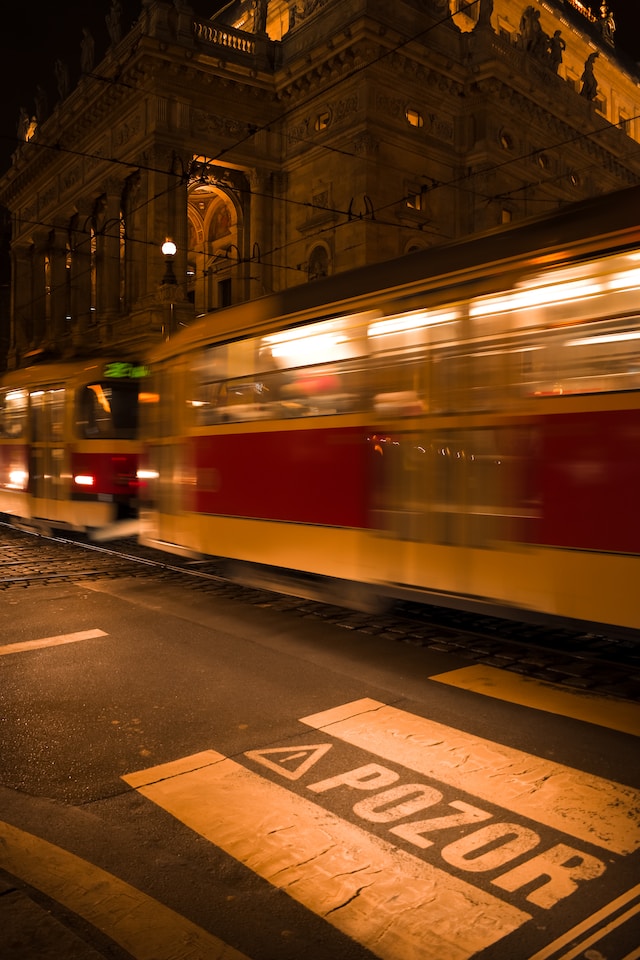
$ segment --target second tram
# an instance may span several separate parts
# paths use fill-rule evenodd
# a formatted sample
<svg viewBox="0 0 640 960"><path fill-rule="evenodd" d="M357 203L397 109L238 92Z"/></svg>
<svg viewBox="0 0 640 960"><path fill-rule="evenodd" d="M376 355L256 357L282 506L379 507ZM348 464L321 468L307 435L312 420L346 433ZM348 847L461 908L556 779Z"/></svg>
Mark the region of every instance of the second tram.
<svg viewBox="0 0 640 960"><path fill-rule="evenodd" d="M0 380L0 512L13 520L46 530L63 529L92 532L137 515L139 484L138 475L140 444L138 432L138 411L140 388L145 372L144 365L113 359L93 359L42 363L8 373Z"/></svg>

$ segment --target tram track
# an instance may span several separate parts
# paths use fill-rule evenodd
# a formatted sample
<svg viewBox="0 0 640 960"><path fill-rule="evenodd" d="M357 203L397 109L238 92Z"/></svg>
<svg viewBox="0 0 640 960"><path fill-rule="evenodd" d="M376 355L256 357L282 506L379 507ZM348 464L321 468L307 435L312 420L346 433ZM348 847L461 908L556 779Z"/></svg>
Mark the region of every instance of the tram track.
<svg viewBox="0 0 640 960"><path fill-rule="evenodd" d="M282 594L266 588L239 584L225 575L220 561L213 559L195 561L143 547L132 538L111 541L108 547L77 535L55 536L18 528L0 521L0 592L7 589L101 578L143 578L169 580L189 589L215 594L241 603L288 612L293 616L323 620L338 627L455 655L468 662L501 668L527 677L617 699L640 702L640 639L515 621L442 607L399 601L387 613L361 613L325 602Z"/></svg>

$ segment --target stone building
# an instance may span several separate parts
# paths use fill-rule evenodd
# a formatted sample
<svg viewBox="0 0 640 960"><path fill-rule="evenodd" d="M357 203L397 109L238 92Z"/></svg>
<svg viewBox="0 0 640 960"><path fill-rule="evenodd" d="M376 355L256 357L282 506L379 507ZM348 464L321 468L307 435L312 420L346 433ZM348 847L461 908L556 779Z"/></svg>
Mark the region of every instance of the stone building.
<svg viewBox="0 0 640 960"><path fill-rule="evenodd" d="M119 350L135 355L201 313L333 273L390 258L552 210L591 195L613 191L640 181L640 73L617 47L613 18L604 2L597 16L578 0L268 0L235 0L209 19L197 18L185 0L142 0L138 20L127 30L117 0L110 0L108 50L99 56L85 31L76 83L67 64L56 61L58 101L50 111L36 98L35 112L22 118L21 140L9 171L0 179L0 201L11 213L12 298L7 365L15 368L39 358ZM167 238L175 244L175 254L160 251Z"/></svg>

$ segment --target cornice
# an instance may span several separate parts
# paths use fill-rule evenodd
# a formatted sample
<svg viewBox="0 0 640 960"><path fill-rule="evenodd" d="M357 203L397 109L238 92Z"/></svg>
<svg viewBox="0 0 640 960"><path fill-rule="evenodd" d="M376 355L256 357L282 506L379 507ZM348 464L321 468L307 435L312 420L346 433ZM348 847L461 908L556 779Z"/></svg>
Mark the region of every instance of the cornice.
<svg viewBox="0 0 640 960"><path fill-rule="evenodd" d="M636 183L640 174L640 162L637 174L618 158L624 154L624 143L619 139L626 134L611 125L603 118L592 119L591 108L574 93L577 101L575 110L571 112L572 122L551 112L531 96L500 79L493 77L477 81L466 93L467 98L481 100L485 110L488 102L493 101L496 105L496 110L503 120L505 114L499 110L499 101L508 104L511 115L515 118L527 117L526 131L531 140L540 131L540 138L545 141L539 148L548 153L571 150L581 152L602 169L606 169L623 182ZM580 117L584 119L585 111L589 112L591 130L586 123L580 124ZM613 141L620 141L620 151L615 149L616 145ZM471 112L475 113L477 109L472 107Z"/></svg>

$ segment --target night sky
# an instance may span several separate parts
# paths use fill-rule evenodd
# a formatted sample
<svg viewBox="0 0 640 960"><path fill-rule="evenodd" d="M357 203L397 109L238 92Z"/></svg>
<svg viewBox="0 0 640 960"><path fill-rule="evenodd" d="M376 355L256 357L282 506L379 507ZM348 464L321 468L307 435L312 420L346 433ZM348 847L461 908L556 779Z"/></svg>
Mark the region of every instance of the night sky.
<svg viewBox="0 0 640 960"><path fill-rule="evenodd" d="M50 107L58 99L54 76L54 62L58 57L68 64L73 87L78 77L83 26L88 27L94 38L97 64L108 47L108 35L105 20L111 0L68 0L63 4L54 4L49 0L28 0L23 5L12 1L3 6L2 14L4 21L0 38L0 77L3 94L0 100L0 174L9 166L11 154L16 147L16 131L20 107L24 106L29 113L34 113L34 94L38 83L46 89ZM616 43L636 60L640 60L640 0L610 0L617 26ZM121 0L124 12L123 27L125 32L137 18L141 9L141 0ZM189 0L197 15L207 17L224 5L224 0ZM599 11L599 0L590 0L592 10L597 15ZM523 10L527 0L522 0Z"/></svg>

